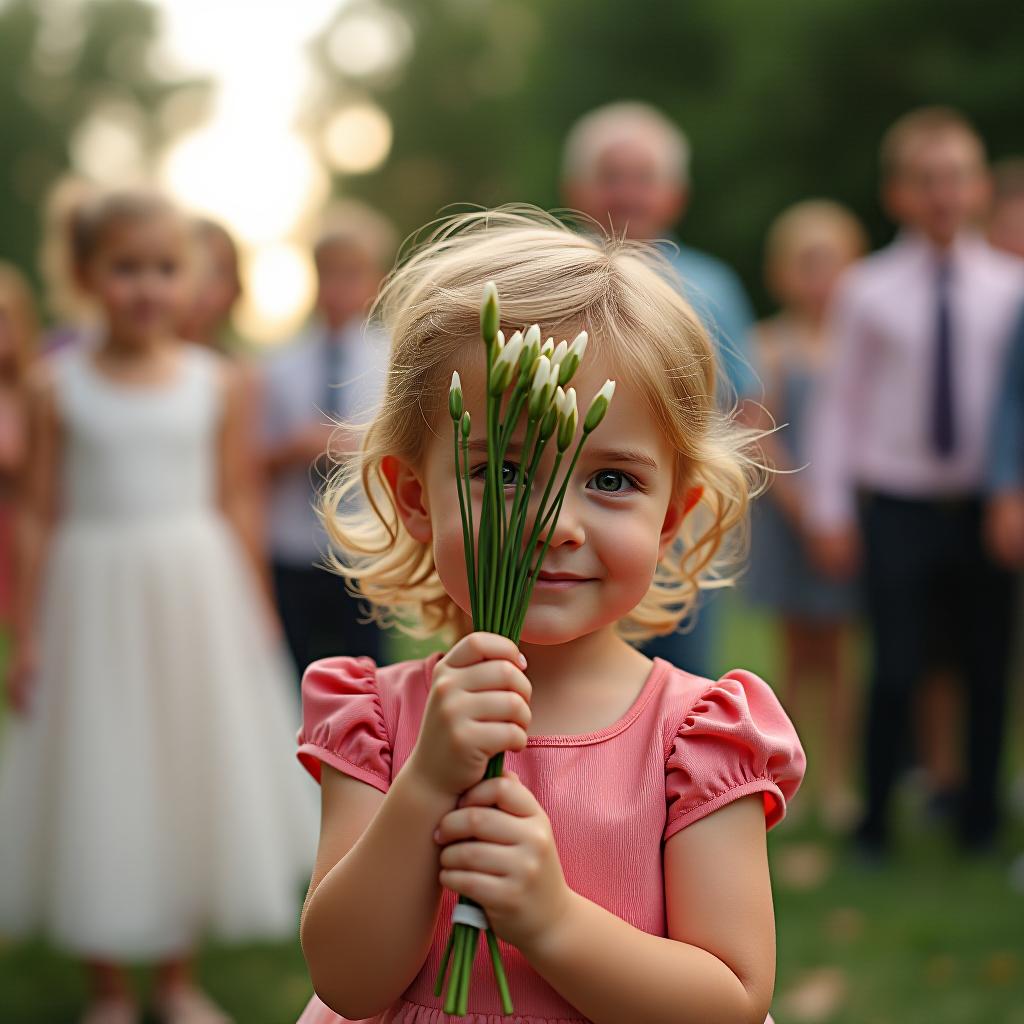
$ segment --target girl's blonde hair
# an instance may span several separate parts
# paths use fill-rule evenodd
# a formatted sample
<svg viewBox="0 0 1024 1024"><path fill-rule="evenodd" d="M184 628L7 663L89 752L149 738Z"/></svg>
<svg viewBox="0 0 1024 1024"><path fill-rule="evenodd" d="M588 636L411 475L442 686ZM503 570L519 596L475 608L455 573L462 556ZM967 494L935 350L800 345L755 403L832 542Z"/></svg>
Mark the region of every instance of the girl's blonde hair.
<svg viewBox="0 0 1024 1024"><path fill-rule="evenodd" d="M391 335L390 363L383 403L363 434L359 453L337 471L324 493L322 516L334 553L327 557L332 568L347 579L352 592L370 603L373 620L417 636L458 633L465 618L443 588L435 568L431 546L415 540L403 527L381 466L385 456L396 456L414 467L421 464L428 437L435 429L450 430L446 409L450 375L479 341L479 310L484 283L493 279L500 294L502 325L506 333L536 321L546 334L571 337L582 327L591 335L588 359L600 353L644 398L675 449L674 495L699 494L698 506L683 520L678 544L668 547L645 599L618 625L621 636L634 643L671 631L694 610L700 589L731 584L726 564L745 551L747 507L758 472L747 451L753 437L716 408L717 359L707 332L682 296L670 265L651 247L619 239L574 231L550 215L528 206L460 214L439 223L386 280L376 307ZM365 504L349 500L362 492Z"/></svg>

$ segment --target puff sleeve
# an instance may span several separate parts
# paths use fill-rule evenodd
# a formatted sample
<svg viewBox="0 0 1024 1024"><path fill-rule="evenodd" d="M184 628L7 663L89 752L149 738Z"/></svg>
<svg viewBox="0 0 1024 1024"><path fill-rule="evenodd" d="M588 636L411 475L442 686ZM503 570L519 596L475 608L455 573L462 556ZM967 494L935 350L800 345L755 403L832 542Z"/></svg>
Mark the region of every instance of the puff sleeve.
<svg viewBox="0 0 1024 1024"><path fill-rule="evenodd" d="M371 658L331 657L311 663L305 671L302 682L302 725L299 732L297 756L302 764L319 783L322 763L387 793L391 778L391 748L376 682L377 667Z"/></svg>
<svg viewBox="0 0 1024 1024"><path fill-rule="evenodd" d="M664 836L666 840L681 829L733 801L753 793L762 792L768 829L783 818L786 804L796 792L804 774L805 756L795 729L768 684L750 672L735 670L704 690L670 740L666 760L667 821Z"/></svg>

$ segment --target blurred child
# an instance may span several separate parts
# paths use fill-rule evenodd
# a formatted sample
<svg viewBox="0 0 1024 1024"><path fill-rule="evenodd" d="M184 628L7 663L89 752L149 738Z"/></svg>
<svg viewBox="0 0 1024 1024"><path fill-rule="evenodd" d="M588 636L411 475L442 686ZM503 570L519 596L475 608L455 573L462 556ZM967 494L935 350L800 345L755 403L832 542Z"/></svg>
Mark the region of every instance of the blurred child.
<svg viewBox="0 0 1024 1024"><path fill-rule="evenodd" d="M181 335L186 339L222 351L226 348L226 337L230 331L231 314L242 293L237 247L229 232L220 224L208 218L195 218L192 225L196 250L193 263L193 285L180 328Z"/></svg>
<svg viewBox="0 0 1024 1024"><path fill-rule="evenodd" d="M328 546L313 508L329 466L323 455L330 447L331 459L342 458L353 443L345 432L334 433L338 421L355 421L372 413L383 389L387 355L387 338L377 326L367 323L368 313L383 276L393 260L397 244L394 228L376 211L353 200L337 205L328 215L313 250L318 279L316 312L309 325L278 354L268 360L264 377L264 462L269 484L269 539L278 606L295 664L300 669L326 654L359 652L380 658L382 635L376 625L362 621L365 616L342 582L321 567Z"/></svg>
<svg viewBox="0 0 1024 1024"><path fill-rule="evenodd" d="M14 548L14 502L17 480L20 476L27 451L27 425L25 419L25 381L30 361L36 349L39 329L34 298L26 279L13 265L0 262L0 622L5 627L9 626L12 608L12 579Z"/></svg>
<svg viewBox="0 0 1024 1024"><path fill-rule="evenodd" d="M384 321L394 338L386 397L363 439L355 472L326 494L325 518L344 576L355 579L378 615L416 633L443 629L454 643L448 652L380 668L366 657L335 657L313 664L305 674L299 756L323 787L321 840L301 927L303 949L316 992L301 1024L334 1024L347 1020L433 1024L448 1019L434 987L457 895L474 900L501 941L516 1016L503 1018L486 953L475 958L466 1019L478 1022L763 1022L773 995L775 942L765 830L780 819L805 767L799 740L769 686L738 669L713 682L643 655L632 644L672 628L727 559L731 530L743 528L751 483L741 454L749 438L716 409L717 363L711 341L691 308L668 282L672 269L648 247L576 234L539 211L495 210L457 217L400 266L384 291ZM570 474L560 514L536 544L548 543L519 642L469 627L469 592L448 410L449 380L458 368L473 426L470 498L478 523L486 445L480 303L485 283L492 277L500 293L502 327L509 333L535 319L559 339L588 330L591 344L573 382L587 405L608 376L617 380L614 398ZM501 471L512 497L525 425L520 419ZM488 759L506 750L505 775L482 780ZM351 487L370 492L370 507L347 508ZM550 447L538 463L538 485L554 471ZM681 553L671 542L679 532L690 540Z"/></svg>
<svg viewBox="0 0 1024 1024"><path fill-rule="evenodd" d="M1018 157L1001 161L993 165L993 200L988 222L988 237L991 245L1024 259L1024 158Z"/></svg>
<svg viewBox="0 0 1024 1024"><path fill-rule="evenodd" d="M643 103L621 102L602 106L580 118L571 129L565 142L562 173L563 189L567 204L594 219L600 227L631 239L658 243L678 274L686 297L700 315L715 344L724 371L720 396L727 407L756 394L759 386L749 359L749 334L753 321L752 308L736 272L715 257L678 242L673 233L690 199L690 144L680 128L657 109ZM702 674L711 673L712 652L718 616L716 604L705 595L699 618L687 623L688 631L654 639L647 649L649 654L660 656Z"/></svg>
<svg viewBox="0 0 1024 1024"><path fill-rule="evenodd" d="M805 539L805 473L797 472L807 465L807 418L809 400L828 355L825 315L837 279L847 266L867 250L863 227L846 208L826 200L810 200L793 205L774 221L767 236L765 259L768 286L782 308L775 316L757 326L754 346L765 387L764 406L776 430L761 441L766 455L777 471L769 492L755 509L749 596L780 614L785 672L784 703L798 722L821 721L822 776L819 797L825 822L837 827L848 823L852 802L849 758L854 714L850 679L844 653L856 602L852 581L828 579L812 564ZM821 717L807 707L819 685L827 694Z"/></svg>
<svg viewBox="0 0 1024 1024"><path fill-rule="evenodd" d="M1013 578L988 553L982 537L989 429L1011 331L1024 291L1024 266L990 246L976 232L990 195L983 141L963 115L946 108L923 108L901 117L888 131L881 146L883 197L889 214L902 229L894 243L851 268L838 288L829 335L834 354L825 371L811 420L808 518L818 565L837 576L849 575L863 559L873 662L866 727L867 809L857 835L863 851L875 857L886 849L891 835L889 812L893 784L908 759L912 697L933 657L956 672L965 692L966 783L957 803L959 838L967 850L988 849L999 824L998 784L1004 734L1008 658L1013 610Z"/></svg>
<svg viewBox="0 0 1024 1024"><path fill-rule="evenodd" d="M238 454L242 420L236 374L219 356L173 337L186 277L187 224L162 197L119 191L92 202L77 220L76 256L79 279L103 313L104 329L97 345L69 347L35 366L28 392L32 445L21 514L16 646L7 688L14 708L0 772L0 933L19 936L39 931L87 963L91 985L87 1024L129 1024L141 1019L123 964L129 961L160 961L155 1006L164 1024L216 1024L228 1019L190 980L190 953L206 930L231 940L288 935L294 926L294 886L304 870L315 808L289 762L296 710L285 659L268 638L267 617L233 524L248 493Z"/></svg>
<svg viewBox="0 0 1024 1024"><path fill-rule="evenodd" d="M84 179L71 175L63 175L51 187L44 202L42 241L39 254L39 268L44 285L44 303L51 325L43 334L39 348L43 355L95 338L98 328L98 314L93 299L82 287L75 272L73 249L77 218L97 193L96 187Z"/></svg>

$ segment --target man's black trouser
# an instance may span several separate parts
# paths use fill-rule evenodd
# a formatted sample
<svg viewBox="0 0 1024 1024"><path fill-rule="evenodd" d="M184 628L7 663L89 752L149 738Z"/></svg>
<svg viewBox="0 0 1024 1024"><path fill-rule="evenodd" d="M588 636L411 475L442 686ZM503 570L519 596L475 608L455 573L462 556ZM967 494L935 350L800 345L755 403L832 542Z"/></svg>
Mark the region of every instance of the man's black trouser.
<svg viewBox="0 0 1024 1024"><path fill-rule="evenodd" d="M290 651L300 674L313 660L334 655L369 656L380 664L383 634L375 624L359 621L366 617L360 603L345 591L345 582L341 577L316 566L294 566L275 564L273 570L277 604Z"/></svg>
<svg viewBox="0 0 1024 1024"><path fill-rule="evenodd" d="M861 509L866 561L865 573L867 616L874 651L865 736L867 807L859 838L876 845L886 840L888 808L893 782L913 752L914 734L910 719L912 693L940 651L942 664L952 668L963 684L966 776L959 821L961 839L967 844L983 844L993 838L998 824L998 778L1003 745L1013 613L1014 578L989 559L982 542L982 501L976 497L959 500L909 500L869 493L864 497Z"/></svg>

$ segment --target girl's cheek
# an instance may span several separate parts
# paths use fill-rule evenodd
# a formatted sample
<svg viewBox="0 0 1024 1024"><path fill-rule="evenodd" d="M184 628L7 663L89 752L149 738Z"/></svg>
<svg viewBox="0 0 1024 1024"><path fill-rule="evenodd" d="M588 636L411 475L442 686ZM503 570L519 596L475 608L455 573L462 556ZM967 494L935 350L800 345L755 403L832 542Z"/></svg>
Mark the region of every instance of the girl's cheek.
<svg viewBox="0 0 1024 1024"><path fill-rule="evenodd" d="M435 531L434 559L440 581L447 594L458 606L468 613L470 609L469 595L465 555L460 524L457 533L445 528Z"/></svg>

